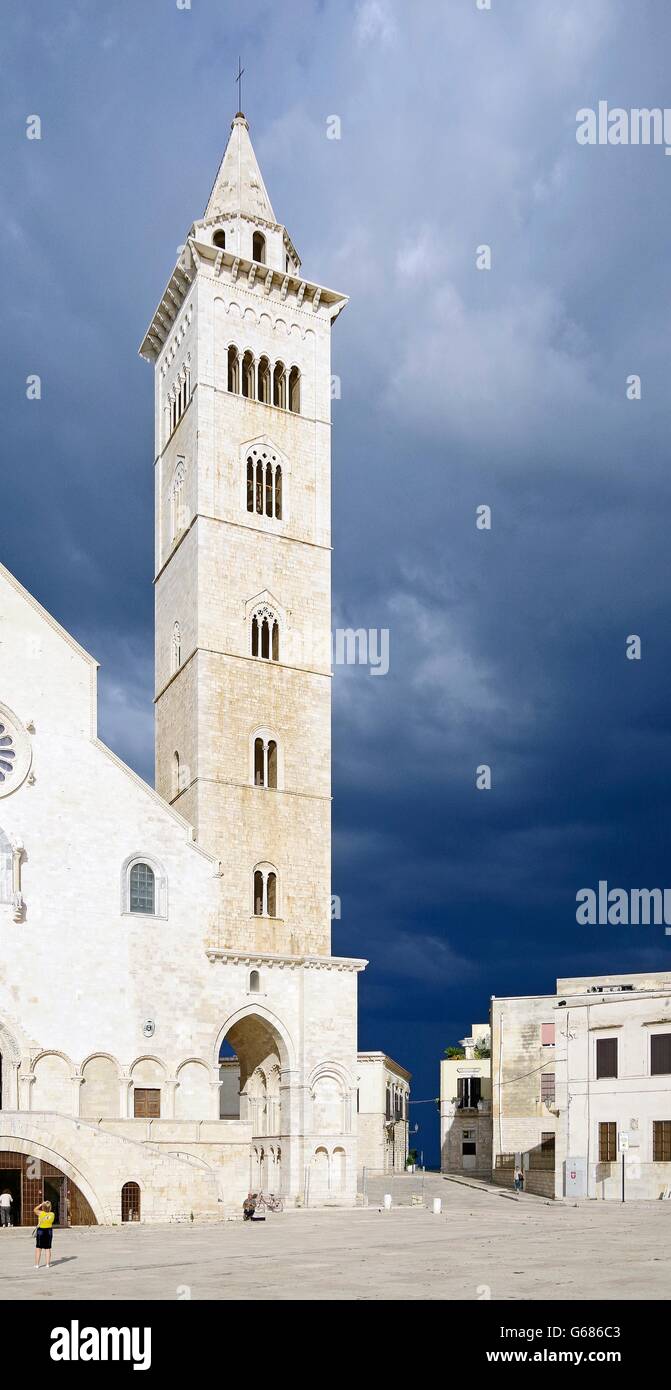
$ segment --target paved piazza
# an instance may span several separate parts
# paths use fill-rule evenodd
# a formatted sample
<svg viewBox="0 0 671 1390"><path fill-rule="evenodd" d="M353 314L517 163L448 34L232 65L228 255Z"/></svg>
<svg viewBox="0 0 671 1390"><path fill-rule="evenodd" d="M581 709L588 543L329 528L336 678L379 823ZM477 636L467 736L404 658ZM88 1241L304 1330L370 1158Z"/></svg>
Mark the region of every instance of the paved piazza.
<svg viewBox="0 0 671 1390"><path fill-rule="evenodd" d="M670 1286L671 1203L556 1205L526 1195L518 1199L428 1176L424 1188L425 1207L401 1205L386 1213L375 1206L354 1210L293 1211L269 1217L265 1223L227 1222L217 1226L133 1226L73 1229L55 1233L53 1269L34 1274L31 1230L0 1231L0 1299L149 1300L231 1300L432 1300L449 1298L510 1300L606 1298L621 1299L668 1299ZM430 1209L434 1193L443 1197L443 1213L436 1217Z"/></svg>

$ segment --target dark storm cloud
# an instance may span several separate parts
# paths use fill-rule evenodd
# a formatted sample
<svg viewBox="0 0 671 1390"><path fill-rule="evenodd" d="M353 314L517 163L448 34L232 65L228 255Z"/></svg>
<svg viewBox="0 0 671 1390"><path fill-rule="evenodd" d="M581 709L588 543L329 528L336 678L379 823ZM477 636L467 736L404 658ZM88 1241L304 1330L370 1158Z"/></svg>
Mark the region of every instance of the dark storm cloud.
<svg viewBox="0 0 671 1390"><path fill-rule="evenodd" d="M334 331L334 366L343 386L334 408L334 617L339 626L390 628L392 668L384 678L357 667L337 668L334 691L334 888L344 904L333 950L369 956L373 965L362 983L361 1045L387 1048L415 1071L419 1095L436 1092L438 1052L486 1014L489 994L551 990L556 975L666 965L669 943L657 929L577 928L574 893L601 877L624 886L668 885L669 685L668 313L671 273L666 252L671 166L659 148L581 148L575 142L575 111L605 98L613 105L671 106L665 62L671 26L664 2L509 0L481 13L473 2L249 4L243 11L202 0L183 13L169 0L45 6L28 0L5 9L3 66L5 330L12 356L0 382L7 454L2 559L101 661L101 735L146 776L152 768L152 383L136 349L190 222L202 212L236 103L233 76L239 51L247 68L244 102L271 199L300 249L306 274L352 295ZM34 111L43 117L43 141L25 141L25 118ZM475 507L485 502L494 510L491 534L475 530ZM44 378L40 404L24 400L28 373ZM474 790L475 767L492 765L492 792ZM492 272L475 270L475 247L492 245ZM642 636L643 661L625 660L625 637ZM625 380L641 374L642 401L626 401ZM330 114L342 118L342 140L324 138Z"/></svg>

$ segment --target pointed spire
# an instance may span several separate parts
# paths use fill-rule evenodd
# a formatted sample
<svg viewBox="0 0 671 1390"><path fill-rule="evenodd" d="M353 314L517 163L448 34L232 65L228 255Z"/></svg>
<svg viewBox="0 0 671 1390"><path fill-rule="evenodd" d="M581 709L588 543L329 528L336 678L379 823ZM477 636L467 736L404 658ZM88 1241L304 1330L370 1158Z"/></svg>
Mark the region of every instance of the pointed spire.
<svg viewBox="0 0 671 1390"><path fill-rule="evenodd" d="M245 214L276 223L275 215L262 177L249 134L249 127L243 112L238 112L232 123L231 132L204 215L206 220L220 215Z"/></svg>

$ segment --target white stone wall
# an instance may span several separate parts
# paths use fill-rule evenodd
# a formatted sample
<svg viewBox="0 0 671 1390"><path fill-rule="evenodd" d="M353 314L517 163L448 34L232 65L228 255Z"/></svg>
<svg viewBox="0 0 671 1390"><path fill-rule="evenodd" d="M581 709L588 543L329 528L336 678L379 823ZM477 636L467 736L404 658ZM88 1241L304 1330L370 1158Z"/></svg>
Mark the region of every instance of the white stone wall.
<svg viewBox="0 0 671 1390"><path fill-rule="evenodd" d="M468 1173L480 1177L489 1177L492 1165L491 1063L490 1059L463 1059L442 1059L440 1066L440 1109L441 1171L453 1173ZM460 1077L479 1077L481 1081L481 1105L479 1110L460 1110L458 1102L458 1084ZM477 1152L472 1156L463 1154L464 1133L467 1129L472 1133Z"/></svg>
<svg viewBox="0 0 671 1390"><path fill-rule="evenodd" d="M144 1122L133 1120L133 1091L136 1085L161 1089L161 1118L185 1125L219 1119L219 1046L230 1026L249 1015L263 1018L277 1040L284 1092L282 1135L285 1190L301 1196L315 1149L343 1150L337 1195L351 1201L355 1190L356 962L207 955L218 920L221 884L216 863L193 843L188 825L94 738L95 666L3 570L0 577L3 647L2 696L19 721L31 725L32 779L0 801L0 824L11 841L21 841L25 920L14 922L10 904L0 904L0 926L6 941L0 965L0 1049L3 1055L3 1105L26 1112L82 1113L106 1123L121 1121L144 1133ZM136 853L159 865L165 877L165 916L145 918L123 911L122 866ZM323 1074L335 1077L339 1088L336 1114L315 1124L313 1089ZM241 1146L230 1172L232 1194L249 1181L249 1145ZM260 970L261 990L252 996L249 986L252 965ZM156 1029L149 1040L142 1031L149 1019ZM233 1142L221 1129L219 1144Z"/></svg>
<svg viewBox="0 0 671 1390"><path fill-rule="evenodd" d="M622 1178L622 1153L612 1162L599 1161L599 1124L615 1122L618 1136L627 1135L629 1146L624 1155L626 1196L632 1199L657 1199L671 1183L671 1163L653 1160L653 1122L671 1120L671 1075L651 1074L651 1036L671 1033L671 972L639 974L558 980L558 999L565 1001L556 1009L560 1121L557 1148L557 1197L564 1194L564 1159L582 1157L587 1165L589 1197L621 1200ZM617 1077L597 1077L597 1043L599 1039L617 1039ZM588 993L591 985L609 986L633 984L633 991Z"/></svg>
<svg viewBox="0 0 671 1390"><path fill-rule="evenodd" d="M363 963L330 958L330 331L344 298L296 279L297 259L264 194L261 221L274 274L223 257L212 246L213 223L222 215L240 250L250 252L261 183L245 124L237 121L212 208L190 238L141 350L155 361L156 794L96 739L95 664L6 573L0 570L0 698L30 729L31 777L0 803L0 827L21 850L20 863L25 910L0 903L0 929L8 938L0 963L0 1049L3 1055L3 1106L30 1128L32 1115L54 1115L53 1138L72 1136L72 1117L83 1119L83 1162L91 1161L91 1185L119 1182L118 1154L137 1137L159 1155L169 1145L204 1161L227 1201L253 1181L272 1184L294 1199L351 1202L356 1192L356 976ZM301 370L300 413L235 396L227 390L227 344ZM246 507L246 450L260 440L275 449L283 468L283 517L259 517ZM134 856L155 869L158 907L150 918L128 912L123 877ZM281 628L277 664L251 657L251 613L261 598L275 609ZM220 1121L220 1046L226 1036L238 1054L241 1119ZM275 789L254 787L251 754L254 731L262 728L278 741L280 776ZM253 870L262 861L279 876L276 914L254 915ZM160 1120L134 1119L134 1094L145 1089L160 1091ZM188 399L175 426L167 408L176 383L188 374ZM91 1157L96 1143L108 1167L103 1176ZM175 479L183 474L178 507L174 503Z"/></svg>
<svg viewBox="0 0 671 1390"><path fill-rule="evenodd" d="M183 771L178 805L195 825L199 840L223 863L220 943L229 947L251 946L276 952L329 954L330 943L330 312L264 294L263 285L216 275L209 262L200 267L190 294L193 377L192 403L163 451L158 433L156 635L157 706L156 785L167 799L175 796L175 751ZM301 414L227 392L227 354L229 343L301 370ZM246 512L246 452L251 443L263 441L276 451L283 469L283 514L280 520ZM276 790L254 788L249 743L255 728L268 729L280 745L283 780ZM280 624L280 658L277 664L254 659L251 653L251 611L262 597L276 610ZM280 902L275 920L255 921L252 910L252 872L258 862L272 863L278 874ZM172 481L178 458L186 467L183 534L166 542ZM177 621L182 634L181 669L172 671L172 634ZM162 359L173 351L169 340L157 368L157 379L167 380ZM158 390L157 420L164 419Z"/></svg>
<svg viewBox="0 0 671 1390"><path fill-rule="evenodd" d="M545 996L493 999L491 1007L492 1159L493 1169L497 1168L500 1155L532 1152L540 1148L542 1134L556 1132L556 1114L541 1099L541 1075L543 1071L556 1072L556 1046L542 1045L542 1025L555 1023L555 997Z"/></svg>
<svg viewBox="0 0 671 1390"><path fill-rule="evenodd" d="M358 1166L360 1175L365 1169L381 1172L404 1171L408 1152L409 1126L410 1073L381 1052L358 1052ZM402 1098L402 1117L396 1120L392 1100L397 1092ZM391 1122L387 1115L387 1091L389 1087L392 1098Z"/></svg>
<svg viewBox="0 0 671 1390"><path fill-rule="evenodd" d="M202 1159L186 1155L180 1159L159 1146L108 1133L98 1127L46 1111L25 1115L0 1112L0 1144L3 1150L22 1153L54 1165L74 1181L88 1201L98 1224L120 1224L122 1216L121 1188L128 1182L138 1183L141 1196L141 1220L147 1222L221 1219L228 1208L220 1194L222 1185L231 1195L231 1184L220 1180L219 1172L203 1163ZM239 1183L235 1196L242 1202Z"/></svg>

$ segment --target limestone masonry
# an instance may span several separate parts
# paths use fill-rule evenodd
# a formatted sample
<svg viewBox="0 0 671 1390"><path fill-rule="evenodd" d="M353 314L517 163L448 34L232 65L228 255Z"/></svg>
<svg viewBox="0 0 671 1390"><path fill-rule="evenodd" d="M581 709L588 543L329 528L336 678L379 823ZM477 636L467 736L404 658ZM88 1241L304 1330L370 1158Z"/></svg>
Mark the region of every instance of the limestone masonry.
<svg viewBox="0 0 671 1390"><path fill-rule="evenodd" d="M0 566L0 919L5 945L0 962L0 1185L17 1193L21 1220L31 1223L33 1202L49 1195L64 1222L219 1218L250 1189L281 1193L286 1201L353 1203L356 1193L358 1071L356 978L367 962L330 955L330 572L330 333L346 297L301 278L298 254L270 204L243 115L238 114L203 218L193 224L141 347L155 374L156 791L150 788L96 738L96 663Z"/></svg>

